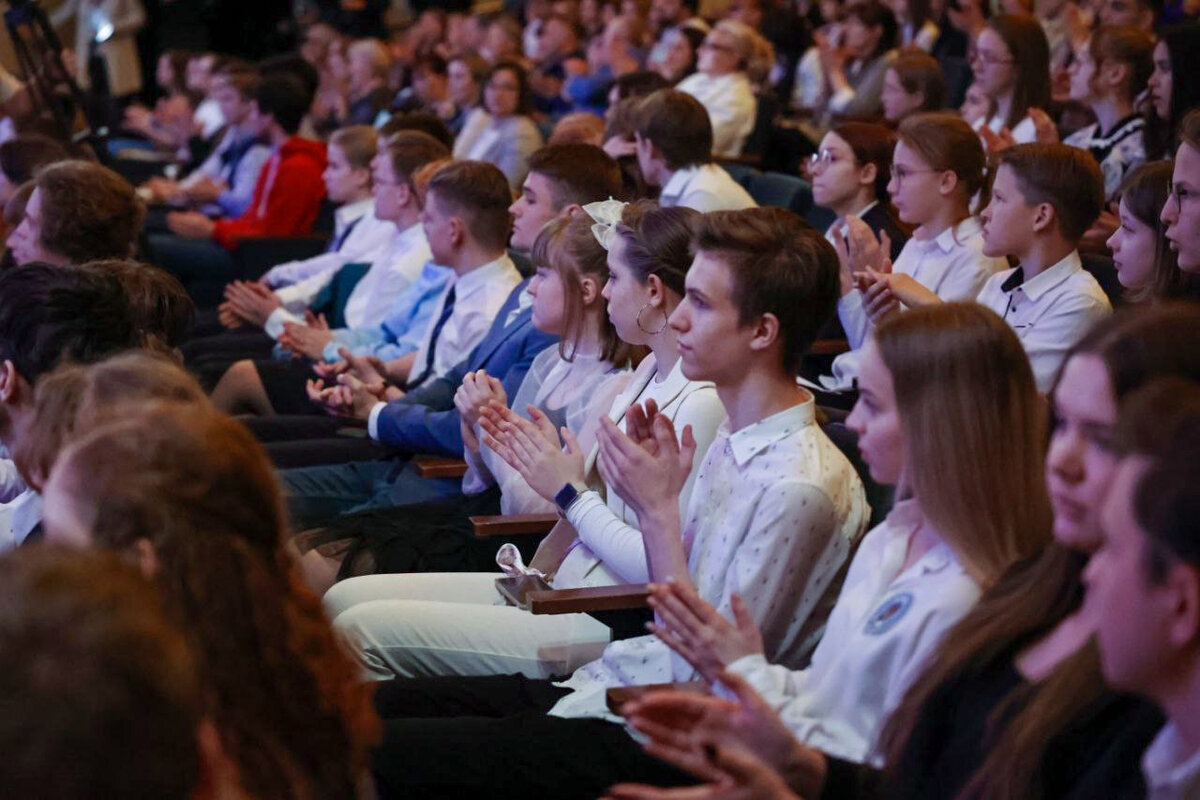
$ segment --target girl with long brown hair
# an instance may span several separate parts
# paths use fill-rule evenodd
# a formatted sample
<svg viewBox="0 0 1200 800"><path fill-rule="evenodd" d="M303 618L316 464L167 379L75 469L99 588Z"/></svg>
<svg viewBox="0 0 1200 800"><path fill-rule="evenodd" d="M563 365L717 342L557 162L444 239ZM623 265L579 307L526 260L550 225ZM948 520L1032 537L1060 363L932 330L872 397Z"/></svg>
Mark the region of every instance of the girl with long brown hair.
<svg viewBox="0 0 1200 800"><path fill-rule="evenodd" d="M988 140L1009 135L1017 144L1033 142L1037 137L1034 122L1028 111L1032 108L1044 108L1050 100L1049 45L1041 25L1034 17L1021 14L1004 14L993 17L977 38L972 51L970 63L975 77L974 85L982 89L995 103L995 114L989 119L980 121L973 126Z"/></svg>
<svg viewBox="0 0 1200 800"><path fill-rule="evenodd" d="M1018 563L990 588L971 612L946 635L882 730L879 753L884 772L842 761L782 736L780 722L743 681L738 687L741 705L690 702L671 695L648 698L631 711L656 723L699 706L711 714L699 726L688 720L681 727L643 725L656 741L655 750L708 781L721 781L720 770L704 769L703 745L750 747L756 756L737 780L744 784L751 774L774 785L774 792L754 797L875 798L906 800L1009 800L1119 798L1142 798L1139 759L1163 720L1150 704L1106 689L1092 638L1094 623L1081 613L1083 565L1101 543L1095 519L1117 461L1112 434L1121 404L1138 388L1161 376L1200 380L1200 352L1177 344L1200 338L1200 312L1194 306L1178 304L1127 311L1101 323L1073 349L1053 394L1054 428L1046 461L1046 482L1053 511L1053 543L1037 556ZM611 792L614 797L672 799L632 787ZM731 722L741 725L733 736Z"/></svg>
<svg viewBox="0 0 1200 800"><path fill-rule="evenodd" d="M367 750L379 732L368 689L363 688L323 614L317 597L304 588L284 547L287 525L278 483L262 448L243 426L199 403L162 402L150 404L127 403L109 409L104 422L75 440L58 458L45 489L47 540L113 550L135 561L158 583L175 618L193 645L207 700L206 709L235 768L242 792L259 800L358 796L365 775Z"/></svg>

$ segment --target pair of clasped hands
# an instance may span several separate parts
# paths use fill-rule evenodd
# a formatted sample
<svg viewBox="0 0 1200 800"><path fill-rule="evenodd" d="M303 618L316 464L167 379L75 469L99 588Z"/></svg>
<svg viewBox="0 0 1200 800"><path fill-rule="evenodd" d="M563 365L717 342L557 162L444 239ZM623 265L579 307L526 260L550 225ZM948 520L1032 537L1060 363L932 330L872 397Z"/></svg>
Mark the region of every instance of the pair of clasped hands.
<svg viewBox="0 0 1200 800"><path fill-rule="evenodd" d="M866 223L857 217L847 217L844 230L837 228L833 231L834 247L839 259L841 288L843 296L856 288L862 293L864 310L873 324L877 325L903 306L914 307L939 302L937 295L908 275L893 272L890 254L892 243L887 233L882 231L878 239Z"/></svg>
<svg viewBox="0 0 1200 800"><path fill-rule="evenodd" d="M720 683L735 699L675 690L652 691L622 707L621 713L635 730L647 737L646 752L684 770L705 783L676 790L624 783L610 788L607 796L616 800L797 800L792 787L816 797L823 777L823 761L801 745L763 698L742 678L724 668L744 656L763 653L762 637L749 610L736 594L731 601L733 620L726 619L685 580L649 584L649 604L657 616L647 629L689 662L709 685ZM606 416L599 421L596 464L610 491L616 491L641 519L677 508L679 494L690 472L696 445L689 426L677 437L672 421L650 400L628 408L625 432ZM551 500L566 482L584 482L585 453L577 438L566 427L558 431L544 413L530 405L527 420L494 398L476 407L484 443L516 470L540 496ZM469 376L456 400L482 399L487 393L475 376ZM644 536L662 528L643 525Z"/></svg>

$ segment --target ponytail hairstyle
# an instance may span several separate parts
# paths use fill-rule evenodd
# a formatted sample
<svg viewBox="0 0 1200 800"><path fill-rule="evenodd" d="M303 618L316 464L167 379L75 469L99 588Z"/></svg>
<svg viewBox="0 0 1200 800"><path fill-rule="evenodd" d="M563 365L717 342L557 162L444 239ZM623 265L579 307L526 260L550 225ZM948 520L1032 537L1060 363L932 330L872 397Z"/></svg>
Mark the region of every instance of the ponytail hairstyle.
<svg viewBox="0 0 1200 800"><path fill-rule="evenodd" d="M901 123L898 132L898 139L915 152L935 171L954 171L959 183L959 194L969 213L973 213L969 206L971 198L980 193L980 203L986 205L985 176L987 157L977 133L957 115L952 113L923 113L910 116Z"/></svg>
<svg viewBox="0 0 1200 800"><path fill-rule="evenodd" d="M1030 107L1045 108L1050 100L1049 49L1048 41L1041 25L1034 17L1023 14L1003 14L991 18L987 24L1004 42L1011 55L1016 76L1009 116L1004 122L1005 127L1013 128L1026 117Z"/></svg>
<svg viewBox="0 0 1200 800"><path fill-rule="evenodd" d="M1141 222L1153 229L1156 239L1153 276L1150 282L1145 286L1130 290L1126 294L1126 299L1132 303L1154 302L1176 298L1200 300L1200 276L1183 272L1178 265L1178 255L1171 247L1165 236L1165 226L1160 219L1160 213L1169 196L1173 170L1173 161L1156 161L1140 165L1127 176L1120 189L1120 197L1131 214Z"/></svg>
<svg viewBox="0 0 1200 800"><path fill-rule="evenodd" d="M1152 55L1155 43L1150 34L1134 26L1101 26L1094 31L1088 45L1090 54L1098 70L1107 62L1117 62L1129 66L1129 74L1122 93L1132 103L1146 87L1153 69Z"/></svg>
<svg viewBox="0 0 1200 800"><path fill-rule="evenodd" d="M90 528L95 546L124 553L152 550L155 576L170 609L193 645L208 704L206 716L214 722L225 752L234 760L244 793L260 800L356 796L359 780L368 768L368 749L379 737L379 723L353 663L335 639L318 598L303 586L285 546L286 515L275 473L261 446L241 423L197 404L158 403L123 408L122 419L101 425L72 444L62 455L50 481L69 495L80 520Z"/></svg>
<svg viewBox="0 0 1200 800"><path fill-rule="evenodd" d="M591 229L591 219L585 214L559 216L548 222L538 234L531 251L531 261L535 267L552 269L560 276L564 289L566 327L558 344L560 357L568 361L572 361L584 331L585 313L582 296L583 291L582 280L586 277L592 278L597 284L597 297L607 278L607 251L600 245ZM603 313L601 327L601 359L610 363L619 364L629 360L631 350L618 336L608 316Z"/></svg>
<svg viewBox="0 0 1200 800"><path fill-rule="evenodd" d="M893 769L901 762L916 722L941 686L963 676L979 672L1045 634L1080 607L1083 597L1082 573L1087 557L1053 542L1039 555L1017 565L984 594L972 611L943 637L936 653L887 722L880 741L888 766L886 779L897 784L903 777ZM1090 643L1059 664L1046 679L1017 687L991 712L988 729L991 737L984 749L988 756L959 796L973 800L1028 800L1036 797L1048 743L1104 699L1105 687L1096 646ZM1104 361L1118 407L1134 391L1157 377L1176 376L1200 382L1200 350L1179 347L1179 342L1200 339L1200 311L1189 303L1126 309L1097 324L1071 351L1064 362L1086 353Z"/></svg>
<svg viewBox="0 0 1200 800"><path fill-rule="evenodd" d="M693 238L694 226L702 215L692 209L684 207L661 207L649 200L640 200L625 206L621 220L616 227L616 232L625 242L625 257L630 269L638 280L644 285L651 275L657 276L665 287L680 297L684 294L685 279L694 257Z"/></svg>

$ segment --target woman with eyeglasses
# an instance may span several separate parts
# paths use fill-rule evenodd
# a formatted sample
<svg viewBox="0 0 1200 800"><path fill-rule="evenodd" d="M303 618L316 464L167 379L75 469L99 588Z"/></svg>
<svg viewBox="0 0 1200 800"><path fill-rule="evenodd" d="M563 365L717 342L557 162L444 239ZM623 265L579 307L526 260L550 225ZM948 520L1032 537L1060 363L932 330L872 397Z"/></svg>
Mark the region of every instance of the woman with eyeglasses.
<svg viewBox="0 0 1200 800"><path fill-rule="evenodd" d="M543 145L542 135L530 115L533 110L533 102L526 71L517 62L498 62L491 70L484 86L482 107L476 110L466 122L461 133L456 140L453 152L455 159L477 160L494 164L503 172L514 192L519 192L528 172L529 157Z"/></svg>
<svg viewBox="0 0 1200 800"><path fill-rule="evenodd" d="M697 71L677 83L677 89L693 96L706 107L713 127L713 155L720 157L735 157L741 155L747 139L754 130L758 104L755 94L755 84L764 78L773 61L772 47L760 34L741 22L726 20L716 25L707 35L698 52Z"/></svg>
<svg viewBox="0 0 1200 800"><path fill-rule="evenodd" d="M826 231L826 239L835 244L837 234L846 235L848 219L861 219L874 236L881 239L884 233L890 241L889 258L897 258L910 230L901 222L889 200L886 189L889 181L896 136L883 125L849 122L835 127L822 138L818 152L811 157L809 164L814 204L833 213L836 218Z"/></svg>
<svg viewBox="0 0 1200 800"><path fill-rule="evenodd" d="M977 135L964 121L950 113L927 113L910 116L900 125L887 190L902 222L914 226L913 234L893 263L862 219L848 221L848 235L834 237L843 266L838 315L852 349L833 361L833 376L822 376L823 385L843 398L847 407L853 400L862 346L874 325L900 308L893 294L872 288L890 271L890 281L909 281L917 283L947 302L974 300L989 277L1008 266L1005 259L984 256L981 225L972 212L971 201L983 187L986 156Z"/></svg>
<svg viewBox="0 0 1200 800"><path fill-rule="evenodd" d="M1010 138L1015 143L1030 143L1036 140L1036 126L1029 112L1031 108L1044 108L1050 100L1049 45L1041 25L1032 16L1004 14L992 18L977 38L970 62L976 85L994 101L994 114L988 120L975 123L974 128L981 133L990 151Z"/></svg>

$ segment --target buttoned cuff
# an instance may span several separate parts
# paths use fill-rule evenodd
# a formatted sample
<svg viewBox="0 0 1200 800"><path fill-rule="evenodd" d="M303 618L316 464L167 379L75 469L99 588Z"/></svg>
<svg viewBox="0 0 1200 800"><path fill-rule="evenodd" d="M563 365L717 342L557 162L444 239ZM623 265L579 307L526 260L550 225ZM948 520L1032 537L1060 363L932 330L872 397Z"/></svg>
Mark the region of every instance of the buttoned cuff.
<svg viewBox="0 0 1200 800"><path fill-rule="evenodd" d="M378 402L372 408L369 414L368 421L368 433L371 439L379 441L378 422L378 418L387 404L383 402Z"/></svg>

